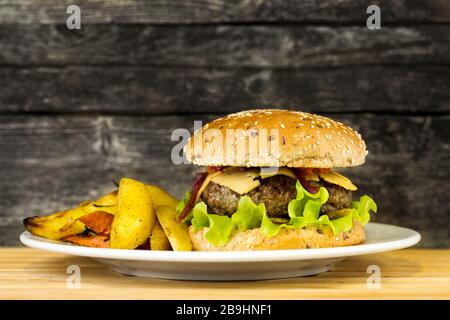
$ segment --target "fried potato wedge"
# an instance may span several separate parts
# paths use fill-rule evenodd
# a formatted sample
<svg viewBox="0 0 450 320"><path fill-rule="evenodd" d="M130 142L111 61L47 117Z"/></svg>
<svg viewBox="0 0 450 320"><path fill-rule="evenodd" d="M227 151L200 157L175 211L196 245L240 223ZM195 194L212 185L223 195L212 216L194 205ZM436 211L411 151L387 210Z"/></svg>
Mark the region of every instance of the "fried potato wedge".
<svg viewBox="0 0 450 320"><path fill-rule="evenodd" d="M91 213L97 211L102 211L107 212L113 215L116 213L117 209L117 191L113 191L113 192L107 194L95 201L89 201L85 202L80 205L86 213Z"/></svg>
<svg viewBox="0 0 450 320"><path fill-rule="evenodd" d="M169 206L174 207L178 204L179 200L163 189L157 186L153 185L146 185L152 199L155 210L159 206ZM168 238L167 237L158 220L156 220L150 236L150 250L170 250L172 249Z"/></svg>
<svg viewBox="0 0 450 320"><path fill-rule="evenodd" d="M78 207L51 214L53 215L26 218L23 222L25 229L35 235L54 240L59 240L67 236L82 233L85 229L85 225L81 222L78 219L92 212L101 210L114 214L116 210L117 196L117 192L113 192L101 197L95 201L90 201L84 202Z"/></svg>
<svg viewBox="0 0 450 320"><path fill-rule="evenodd" d="M166 235L158 220L156 220L151 233L150 240L150 250L172 250L169 240Z"/></svg>
<svg viewBox="0 0 450 320"><path fill-rule="evenodd" d="M171 206L158 206L156 209L156 214L159 222L164 231L174 251L192 251L192 245L187 226L183 223L179 223L176 216L175 207Z"/></svg>
<svg viewBox="0 0 450 320"><path fill-rule="evenodd" d="M83 232L85 228L83 223L76 220L86 214L81 207L71 209L56 213L52 215L44 217L32 217L24 219L23 223L27 231L31 232L32 234L54 240L59 240L69 235L77 234Z"/></svg>
<svg viewBox="0 0 450 320"><path fill-rule="evenodd" d="M152 200L146 186L141 182L128 178L122 178L119 185L118 195L117 210L112 224L112 228L110 238L111 240L110 247L120 249L134 249L145 242L149 237L156 218L153 206Z"/></svg>
<svg viewBox="0 0 450 320"><path fill-rule="evenodd" d="M109 248L110 244L109 237L104 235L72 235L65 237L63 240L82 246L100 248Z"/></svg>
<svg viewBox="0 0 450 320"><path fill-rule="evenodd" d="M113 218L114 220L114 215L104 211L95 211L84 216L79 219L85 226L94 232L98 235L108 235L111 233Z"/></svg>
<svg viewBox="0 0 450 320"><path fill-rule="evenodd" d="M153 204L155 208L158 206L171 206L176 207L179 201L173 196L169 193L161 188L154 185L146 185L151 197L153 201Z"/></svg>

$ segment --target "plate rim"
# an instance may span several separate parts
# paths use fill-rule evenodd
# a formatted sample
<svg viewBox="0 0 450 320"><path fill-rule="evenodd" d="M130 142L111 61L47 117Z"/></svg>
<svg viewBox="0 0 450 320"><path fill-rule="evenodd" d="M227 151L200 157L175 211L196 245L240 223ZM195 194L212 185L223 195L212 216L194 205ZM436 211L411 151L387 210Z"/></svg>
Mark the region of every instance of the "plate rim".
<svg viewBox="0 0 450 320"><path fill-rule="evenodd" d="M139 250L111 249L83 247L46 239L45 238L33 235L27 231L22 232L20 236L20 241L25 245L32 248L67 255L88 257L96 259L130 260L137 261L157 261L187 263L220 263L255 262L303 260L334 258L371 254L407 248L415 245L420 241L421 235L415 230L394 225L370 222L369 225L375 228L387 227L400 229L405 232L410 234L402 239L371 243L365 243L357 245L329 248L305 249L273 250L243 251L161 251Z"/></svg>

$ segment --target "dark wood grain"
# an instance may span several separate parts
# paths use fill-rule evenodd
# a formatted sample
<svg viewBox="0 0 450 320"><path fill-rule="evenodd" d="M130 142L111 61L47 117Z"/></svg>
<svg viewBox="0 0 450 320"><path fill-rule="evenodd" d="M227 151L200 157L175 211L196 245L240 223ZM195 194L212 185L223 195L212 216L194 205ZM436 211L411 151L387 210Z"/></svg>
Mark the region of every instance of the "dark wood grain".
<svg viewBox="0 0 450 320"><path fill-rule="evenodd" d="M381 111L394 112L408 111L435 112L448 112L450 108L450 91L448 87L450 80L450 67L439 66L407 67L391 67L375 66L371 67L303 70L280 69L276 70L268 69L257 70L250 68L236 69L196 68L121 67L107 68L78 66L59 68L27 68L5 67L0 70L0 111L5 112L103 112L126 113L197 113L206 112L225 113L251 107L283 106L301 108L306 111L321 112Z"/></svg>
<svg viewBox="0 0 450 320"><path fill-rule="evenodd" d="M364 27L338 26L196 26L103 25L90 25L77 32L69 31L65 26L45 25L9 25L0 27L0 65L7 65L126 65L180 67L215 67L294 68L321 68L383 64L409 65L413 64L450 64L450 25L425 25L398 27L387 27L375 32Z"/></svg>
<svg viewBox="0 0 450 320"><path fill-rule="evenodd" d="M422 247L449 247L450 208L448 203L450 163L450 2L446 0L320 0L298 1L273 0L257 1L235 0L82 0L76 2L82 9L82 30L70 31L65 27L69 0L0 0L0 245L17 245L22 219L26 216L49 213L72 206L87 198L94 198L115 188L112 181L127 176L161 185L179 197L189 188L196 167L187 165L175 166L170 160L170 152L175 142L170 142L170 134L174 128L190 128L194 119L210 120L218 115L249 108L288 107L316 113L330 114L360 130L367 142L370 152L366 165L346 171L362 191L373 195L380 208L374 220L411 227L422 232ZM366 7L375 3L381 6L382 29L374 32L366 29Z"/></svg>
<svg viewBox="0 0 450 320"><path fill-rule="evenodd" d="M175 166L170 159L171 148L177 143L170 140L171 131L176 128L191 128L194 120L208 121L217 116L137 116L133 117L117 116L4 116L0 118L0 163L0 174L3 182L0 186L0 232L0 243L10 245L19 243L15 236L21 231L20 219L27 216L48 213L72 206L87 198L93 198L114 188L112 180L128 176L165 187L179 197L189 188L196 167L187 165ZM450 188L447 180L450 172L449 152L450 146L450 116L394 116L362 114L333 116L359 129L367 142L370 153L364 166L345 170L347 174L360 188L358 193L368 193L377 200L379 211L373 220L407 226L420 230L423 236L422 246L444 247L450 245L448 237L448 226L450 222L447 199Z"/></svg>
<svg viewBox="0 0 450 320"><path fill-rule="evenodd" d="M301 1L269 0L262 1L228 0L157 0L153 1L141 0L80 0L75 3L81 7L83 23L221 23L254 22L345 22L365 23L367 17L366 10L369 5L378 4L382 9L383 22L415 22L441 22L450 20L449 3L444 0L381 0L373 1L363 0L325 1L321 0ZM74 1L46 0L2 0L0 4L0 23L28 24L33 23L65 24L67 6Z"/></svg>

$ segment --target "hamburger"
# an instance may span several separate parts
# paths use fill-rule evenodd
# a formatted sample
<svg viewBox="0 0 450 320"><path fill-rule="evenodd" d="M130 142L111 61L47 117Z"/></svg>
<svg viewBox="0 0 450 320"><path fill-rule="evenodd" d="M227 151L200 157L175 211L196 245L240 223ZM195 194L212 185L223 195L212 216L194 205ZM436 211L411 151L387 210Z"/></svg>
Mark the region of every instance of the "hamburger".
<svg viewBox="0 0 450 320"><path fill-rule="evenodd" d="M356 200L352 194L358 189L348 178L337 172L335 168L358 166L364 164L367 153L366 146L360 134L344 124L322 116L296 111L273 109L241 111L215 120L195 131L183 149L187 162L207 168L197 173L192 187L176 207L179 222L188 224L194 250L210 251L266 250L319 248L356 245L365 242L364 226L370 219L370 212L377 212L376 204L367 194Z"/></svg>

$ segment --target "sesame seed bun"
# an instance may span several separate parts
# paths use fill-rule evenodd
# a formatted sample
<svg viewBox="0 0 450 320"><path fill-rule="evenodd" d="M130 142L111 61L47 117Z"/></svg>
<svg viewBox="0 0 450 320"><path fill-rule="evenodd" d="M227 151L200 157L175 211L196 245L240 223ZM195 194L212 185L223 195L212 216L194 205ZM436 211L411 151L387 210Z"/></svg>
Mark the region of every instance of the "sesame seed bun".
<svg viewBox="0 0 450 320"><path fill-rule="evenodd" d="M301 167L322 168L345 167L357 166L363 164L367 153L366 146L360 134L351 128L330 118L302 112L274 109L263 109L259 110L250 110L232 114L215 120L195 132L186 145L184 149L185 156L188 162L202 166L233 166L256 167Z"/></svg>
<svg viewBox="0 0 450 320"><path fill-rule="evenodd" d="M282 229L276 236L268 237L262 233L260 228L253 229L245 231L236 231L232 233L229 240L224 246L218 247L209 243L205 236L210 228L204 228L196 232L192 226L189 229L191 239L194 251L241 251L264 250L304 249L324 248L355 245L365 242L365 236L364 228L359 221L354 220L352 230L334 235L330 229L322 230L315 227L311 227L299 229Z"/></svg>

